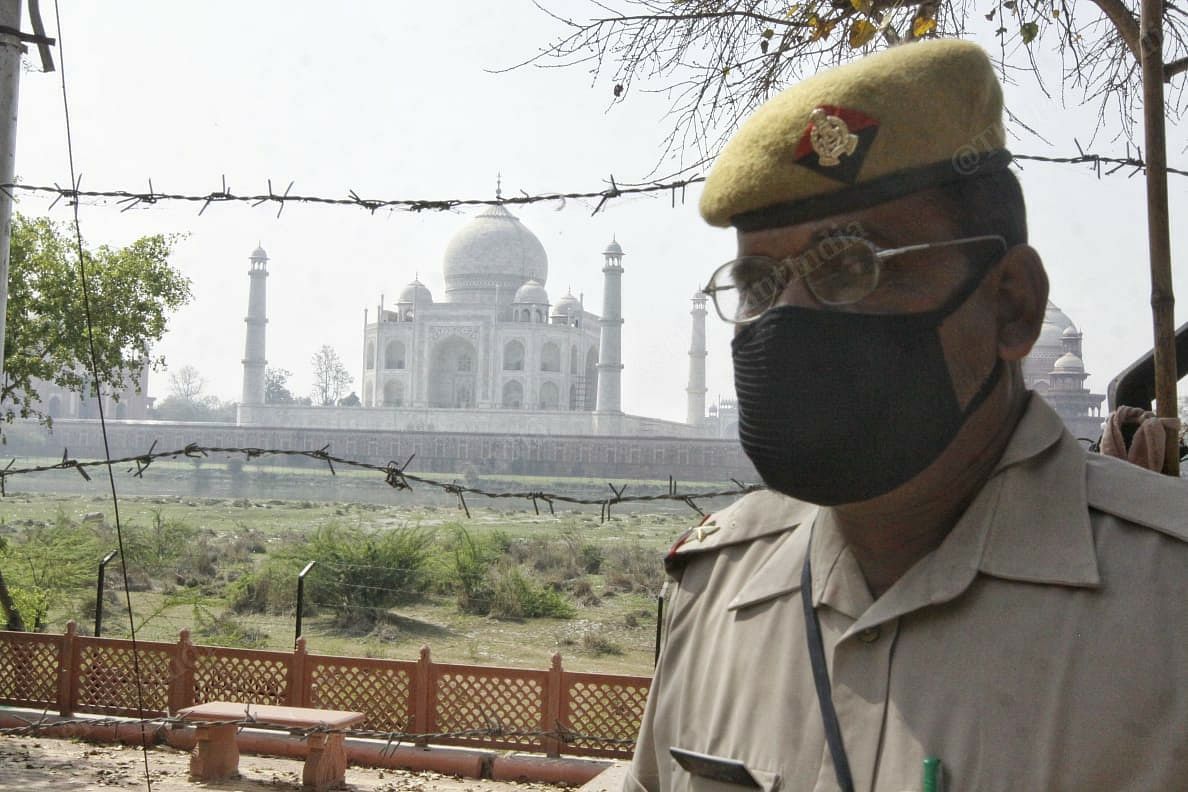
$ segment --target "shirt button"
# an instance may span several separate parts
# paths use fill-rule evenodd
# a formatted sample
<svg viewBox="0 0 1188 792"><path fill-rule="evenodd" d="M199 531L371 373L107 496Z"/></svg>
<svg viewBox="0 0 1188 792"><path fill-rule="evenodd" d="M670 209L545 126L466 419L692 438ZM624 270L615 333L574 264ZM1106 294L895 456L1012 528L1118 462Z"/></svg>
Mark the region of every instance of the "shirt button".
<svg viewBox="0 0 1188 792"><path fill-rule="evenodd" d="M859 640L865 643L872 643L878 640L881 635L881 630L877 627L871 627L859 632L857 636Z"/></svg>

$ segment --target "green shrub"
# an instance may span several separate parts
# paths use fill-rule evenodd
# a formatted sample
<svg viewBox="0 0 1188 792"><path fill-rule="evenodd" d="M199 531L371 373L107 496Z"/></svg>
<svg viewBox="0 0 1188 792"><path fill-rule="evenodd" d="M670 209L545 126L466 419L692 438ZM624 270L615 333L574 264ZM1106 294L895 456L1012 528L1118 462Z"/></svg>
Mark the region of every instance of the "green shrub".
<svg viewBox="0 0 1188 792"><path fill-rule="evenodd" d="M452 538L452 554L451 583L457 594L458 607L464 612L484 615L490 612L494 594L489 573L495 564L507 551L510 543L505 535L497 532L476 537L461 526L455 526Z"/></svg>
<svg viewBox="0 0 1188 792"><path fill-rule="evenodd" d="M641 547L637 540L627 545L617 544L608 549L602 567L608 590L617 590L625 592L642 592L652 594L658 593L664 581L662 555L654 550Z"/></svg>
<svg viewBox="0 0 1188 792"><path fill-rule="evenodd" d="M291 614L295 611L297 575L303 565L300 559L292 557L275 557L268 560L263 567L234 581L228 589L228 599L231 610L237 613ZM314 612L307 599L303 614L308 615Z"/></svg>
<svg viewBox="0 0 1188 792"><path fill-rule="evenodd" d="M517 566L505 563L497 566L491 570L491 596L489 612L492 616L512 618L537 618L541 617L572 618L575 614L575 609L561 593L529 578Z"/></svg>
<svg viewBox="0 0 1188 792"><path fill-rule="evenodd" d="M380 613L397 604L416 600L423 596L429 584L428 561L434 548L433 533L428 530L407 527L371 530L330 525L318 529L300 551L305 559L319 562L306 579L306 597L315 606L324 606L333 610L340 626L372 626Z"/></svg>

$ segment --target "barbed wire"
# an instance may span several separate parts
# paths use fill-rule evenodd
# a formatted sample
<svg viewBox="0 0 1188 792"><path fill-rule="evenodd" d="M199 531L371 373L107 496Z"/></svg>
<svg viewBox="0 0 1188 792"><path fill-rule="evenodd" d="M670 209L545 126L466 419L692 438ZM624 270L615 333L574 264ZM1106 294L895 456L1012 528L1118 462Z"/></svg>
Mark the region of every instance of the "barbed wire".
<svg viewBox="0 0 1188 792"><path fill-rule="evenodd" d="M68 448L64 450L62 460L53 464L16 468L14 458L0 472L0 497L7 495L7 480L13 476L34 474L60 470L76 470L85 480L90 481L89 468L132 464L126 471L139 479L155 460L185 457L199 460L211 454L242 455L249 461L262 457L273 456L303 457L326 463L331 474L338 475L334 464L377 472L383 475L385 483L396 490L412 490L415 483L439 489L458 498L460 508L471 518L465 495L473 495L491 499L514 499L531 501L536 514L540 515L540 502L546 503L551 514L555 514L554 504L596 505L601 507L601 523L610 518L612 506L619 504L667 501L683 503L703 517L708 515L697 505L697 501L722 497L736 497L764 489L763 485L749 485L732 478L735 489L683 493L678 491L677 482L670 477L668 492L655 494L626 495L627 484L617 486L607 481L612 497L597 498L534 490L495 492L472 486L423 477L406 471L415 454L402 463L390 460L385 466L330 454L328 445L316 450L277 449L207 446L191 443L182 448L157 452L155 440L146 453L118 458L82 461L70 458Z"/></svg>
<svg viewBox="0 0 1188 792"><path fill-rule="evenodd" d="M157 190L149 178L146 190L130 188L82 189L81 178L71 186L30 184L23 182L0 183L0 190L13 197L13 191L54 195L50 210L63 198L72 206L82 199L113 201L125 211L144 205L153 205L164 202L183 202L201 204L198 212L200 216L214 203L232 203L257 207L266 203L277 206L277 217L291 203L327 206L354 206L374 213L382 209L412 212L445 211L474 206L520 205L571 200L599 200L591 215L602 210L608 201L626 196L670 192L674 207L679 199L684 204L686 187L705 182L705 176L697 175L679 179L620 184L612 173L608 178L609 187L593 190L578 190L532 194L522 191L520 195L489 198L366 198L349 188L346 197L293 193L294 180L281 193L275 190L271 179L267 179L267 192L237 194L231 190L224 175L219 189L204 193L167 192ZM1132 152L1129 146L1125 156L1106 156L1086 151L1074 140L1079 154L1067 156L1012 154L1014 161L1090 166L1098 177L1112 175L1129 167L1131 176L1144 172L1147 166L1140 152ZM1188 170L1168 166L1168 174L1188 176Z"/></svg>
<svg viewBox="0 0 1188 792"><path fill-rule="evenodd" d="M349 188L346 197L299 194L292 193L293 181L280 194L274 190L271 179L267 180L267 193L236 194L228 187L226 177L222 177L221 188L207 193L169 193L156 190L150 178L147 190L122 189L81 190L81 177L72 187L64 187L55 182L52 186L13 182L0 183L0 190L13 197L13 191L56 195L50 210L64 197L72 207L82 198L114 201L124 212L141 205L154 205L161 202L185 202L202 204L197 214L201 215L214 203L246 204L255 207L268 203L277 205L278 218L287 204L294 203L327 206L352 206L365 209L373 214L382 209L416 212L429 211L445 211L472 206L525 205L543 202L598 199L598 203L591 214L597 214L609 200L631 195L671 191L674 207L679 191L683 203L685 187L705 181L703 175L663 182L649 182L619 185L612 173L608 179L610 186L597 190L542 193L490 198L456 198L434 199L404 198L365 198Z"/></svg>
<svg viewBox="0 0 1188 792"><path fill-rule="evenodd" d="M294 736L305 737L316 734L340 734L346 737L386 741L389 749L406 742L411 744L445 740L487 739L508 741L553 739L565 744L581 741L599 743L605 745L629 747L635 744L634 739L585 734L574 731L559 723L552 729L527 730L503 727L497 717L487 716L489 727L439 732L415 732L335 727L322 724L304 727L272 722L251 716L251 705L246 705L244 718L224 720L210 720L192 719L176 715L137 719L116 717L49 719L44 715L35 722L9 713L9 717L24 720L24 725L0 728L0 736L29 736L56 729L69 730L74 726L97 727L152 727L160 731L166 727L211 728L225 726L265 729L287 732Z"/></svg>

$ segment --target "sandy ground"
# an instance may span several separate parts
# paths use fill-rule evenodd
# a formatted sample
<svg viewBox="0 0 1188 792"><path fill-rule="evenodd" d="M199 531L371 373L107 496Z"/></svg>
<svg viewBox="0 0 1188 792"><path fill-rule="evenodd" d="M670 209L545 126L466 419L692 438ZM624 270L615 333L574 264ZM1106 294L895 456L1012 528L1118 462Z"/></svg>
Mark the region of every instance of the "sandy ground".
<svg viewBox="0 0 1188 792"><path fill-rule="evenodd" d="M149 790L145 775L145 756L139 748L91 744L67 740L20 737L0 737L0 790L52 790L56 792L80 792L84 790ZM151 789L155 792L194 792L198 790L218 790L225 792L276 792L301 790L302 762L298 760L241 755L239 766L241 776L238 780L219 783L199 783L188 780L188 753L165 747L153 747L147 754ZM431 792L436 789L451 792L558 792L561 788L544 784L527 783L522 784L454 778L433 773L419 773L351 767L346 772L347 789L370 792Z"/></svg>

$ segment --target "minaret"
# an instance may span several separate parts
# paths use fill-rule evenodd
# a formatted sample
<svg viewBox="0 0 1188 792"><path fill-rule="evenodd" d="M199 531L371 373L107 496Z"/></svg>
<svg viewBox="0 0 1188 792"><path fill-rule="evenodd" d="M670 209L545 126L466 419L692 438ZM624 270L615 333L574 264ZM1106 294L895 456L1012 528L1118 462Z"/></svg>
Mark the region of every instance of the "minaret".
<svg viewBox="0 0 1188 792"><path fill-rule="evenodd" d="M266 303L267 254L259 245L250 256L250 284L248 314L245 319L246 327L245 355L243 359L243 377L242 404L262 404L264 400L265 370L266 365L265 348L266 326L267 322Z"/></svg>
<svg viewBox="0 0 1188 792"><path fill-rule="evenodd" d="M693 295L691 315L692 321L691 346L689 352L689 370L687 391L687 411L686 424L700 426L704 422L706 413L706 360L707 356L706 343L706 295L699 291Z"/></svg>
<svg viewBox="0 0 1188 792"><path fill-rule="evenodd" d="M604 251L604 286L602 315L600 321L600 335L596 411L602 413L621 414L621 330L623 322L621 314L621 286L623 250L614 238Z"/></svg>

